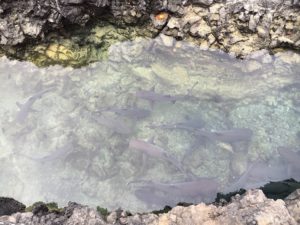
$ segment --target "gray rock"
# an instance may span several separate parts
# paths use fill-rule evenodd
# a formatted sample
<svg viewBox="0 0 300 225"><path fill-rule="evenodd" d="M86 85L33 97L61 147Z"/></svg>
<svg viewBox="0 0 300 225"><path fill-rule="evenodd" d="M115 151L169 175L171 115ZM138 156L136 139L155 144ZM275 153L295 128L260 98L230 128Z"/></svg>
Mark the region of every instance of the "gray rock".
<svg viewBox="0 0 300 225"><path fill-rule="evenodd" d="M24 211L26 207L25 205L11 198L0 197L0 216L5 215L10 215L17 212L24 212Z"/></svg>
<svg viewBox="0 0 300 225"><path fill-rule="evenodd" d="M274 200L266 198L262 191L254 189L248 191L243 195L235 195L227 205L221 206L217 206L213 204L207 204L201 203L197 205L192 205L187 207L177 206L167 213L163 213L158 215L151 213L128 215L125 211L119 210L111 212L106 221L98 213L95 209L75 203L71 203L60 213L50 213L35 215L31 213L16 213L11 216L4 216L0 217L0 225L18 224L35 225L43 224L52 225L108 225L117 224L140 225L148 225L172 224L176 225L195 224L203 224L222 225L227 224L236 225L253 224L262 225L266 224L283 225L297 225L300 221L300 188L286 198L285 201L281 200Z"/></svg>
<svg viewBox="0 0 300 225"><path fill-rule="evenodd" d="M191 0L192 4L198 4L204 6L211 6L209 5L213 4L214 0Z"/></svg>
<svg viewBox="0 0 300 225"><path fill-rule="evenodd" d="M67 225L79 225L83 224L94 225L105 225L106 223L98 213L95 209L90 208L86 206L78 206L73 210L73 214L71 216L64 224Z"/></svg>
<svg viewBox="0 0 300 225"><path fill-rule="evenodd" d="M300 4L298 0L275 0L267 1L253 0L249 1L237 0L172 0L121 0L47 0L43 1L35 0L17 0L13 1L5 0L0 2L0 45L18 45L32 39L40 40L46 37L49 30L58 30L70 23L83 26L97 15L118 25L139 25L147 35L157 36L161 33L175 38L193 40L203 48L217 48L241 57L258 50L288 46L289 48L300 49L299 26L300 17L298 12ZM170 13L165 17L155 17L164 12Z"/></svg>
<svg viewBox="0 0 300 225"><path fill-rule="evenodd" d="M49 210L45 203L37 203L39 204L35 205L32 211L33 214L36 215L41 215L46 214Z"/></svg>

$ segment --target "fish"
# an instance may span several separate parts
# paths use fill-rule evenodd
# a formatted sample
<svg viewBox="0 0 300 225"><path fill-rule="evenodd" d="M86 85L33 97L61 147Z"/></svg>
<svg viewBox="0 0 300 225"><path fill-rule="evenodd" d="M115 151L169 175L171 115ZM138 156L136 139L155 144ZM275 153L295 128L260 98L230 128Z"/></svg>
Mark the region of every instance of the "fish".
<svg viewBox="0 0 300 225"><path fill-rule="evenodd" d="M199 177L195 180L187 181L182 181L169 183L165 183L149 181L143 181L141 182L137 181L137 183L140 183L140 187L136 190L150 190L154 197L156 192L161 192L168 195L170 197L196 198L197 197L214 197L218 191L220 185L216 178L204 177ZM130 183L136 183L136 181Z"/></svg>
<svg viewBox="0 0 300 225"><path fill-rule="evenodd" d="M246 184L249 177L249 175L251 171L256 165L257 162L253 162L255 163L250 164L244 173L235 181L223 190L225 194L230 192L239 190L240 188L244 188Z"/></svg>
<svg viewBox="0 0 300 225"><path fill-rule="evenodd" d="M108 107L104 109L99 110L102 111L106 111L113 112L118 115L120 116L129 117L127 118L138 120L143 119L151 115L151 111L149 110L134 107L132 108L122 108Z"/></svg>
<svg viewBox="0 0 300 225"><path fill-rule="evenodd" d="M28 156L28 155L22 153L18 155L20 155L27 158L35 161L41 163L52 162L58 160L62 160L64 159L74 150L73 145L73 141L69 141L71 142L68 142L61 147L56 148L54 151L45 156L41 157Z"/></svg>
<svg viewBox="0 0 300 225"><path fill-rule="evenodd" d="M284 165L280 165L276 163L275 165L269 165L268 163L259 161L255 161L250 164L246 170L237 180L227 187L224 191L224 193L228 193L230 192L239 190L241 188L249 189L252 188L257 188L267 183L272 180L273 181L279 181L285 179L288 175L287 169Z"/></svg>
<svg viewBox="0 0 300 225"><path fill-rule="evenodd" d="M123 119L104 117L106 116L93 116L94 120L98 123L112 130L117 133L122 134L130 134L133 132L133 128L122 120Z"/></svg>
<svg viewBox="0 0 300 225"><path fill-rule="evenodd" d="M196 136L205 137L209 139L214 141L218 141L228 143L232 143L244 141L249 141L251 140L253 135L253 131L251 129L247 128L233 128L229 130L217 131L209 131L201 129L200 130L196 130L194 133Z"/></svg>
<svg viewBox="0 0 300 225"><path fill-rule="evenodd" d="M135 139L134 138L130 140L129 144L129 148L138 150L143 153L152 157L164 160L170 163L180 171L184 173L186 173L186 171L183 167L183 166L175 157L171 155L161 147L153 144L149 142L143 140Z"/></svg>
<svg viewBox="0 0 300 225"><path fill-rule="evenodd" d="M154 125L150 125L147 127L153 128L170 129L181 129L185 130L192 131L203 128L205 124L205 122L200 118L192 119L188 118L187 120L180 122L172 124L168 124Z"/></svg>
<svg viewBox="0 0 300 225"><path fill-rule="evenodd" d="M27 100L24 104L20 104L19 102L16 103L19 108L19 110L16 116L15 122L20 123L18 124L23 124L26 120L29 114L29 112L31 112L33 111L32 107L36 100L40 98L45 94L53 90L56 87L52 87L38 92L36 93Z"/></svg>
<svg viewBox="0 0 300 225"><path fill-rule="evenodd" d="M151 90L140 90L135 93L135 95L136 97L141 99L148 100L151 104L152 105L156 102L170 102L174 104L175 103L178 101L199 101L199 98L196 97L192 95L192 91L194 88L198 83L197 81L191 88L187 90L187 94L172 95L166 94L161 94L154 91L155 87L152 87Z"/></svg>
<svg viewBox="0 0 300 225"><path fill-rule="evenodd" d="M182 99L175 96L161 94L157 93L153 90L148 91L146 90L139 90L141 91L137 91L135 95L136 97L142 99L147 100L151 103L160 102L170 102L175 103L177 101Z"/></svg>
<svg viewBox="0 0 300 225"><path fill-rule="evenodd" d="M171 198L163 194L158 195L160 194L153 193L153 191L152 189L142 188L134 191L134 195L140 200L148 205L148 207L151 206L162 207L168 205L174 205L179 201L175 200L177 199Z"/></svg>

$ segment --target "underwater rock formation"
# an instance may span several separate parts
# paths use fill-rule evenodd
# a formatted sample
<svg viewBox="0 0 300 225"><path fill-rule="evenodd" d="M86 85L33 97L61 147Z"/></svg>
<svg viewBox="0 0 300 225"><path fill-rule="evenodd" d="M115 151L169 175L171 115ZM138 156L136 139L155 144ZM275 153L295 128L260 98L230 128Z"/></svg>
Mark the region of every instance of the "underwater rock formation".
<svg viewBox="0 0 300 225"><path fill-rule="evenodd" d="M261 49L289 48L300 49L299 29L300 25L299 1L287 0L280 0L264 1L254 0L250 1L234 0L223 1L219 0L185 0L167 1L157 0L153 1L145 0L55 0L38 1L34 0L27 1L23 0L13 1L3 0L0 4L0 44L6 53L20 58L19 53L11 52L6 46L37 43L41 41L46 41L50 34L54 32L65 34L65 30L72 24L84 27L90 22L101 21L108 21L118 27L127 27L138 26L142 36L157 36L159 33L174 37L180 40L190 40L199 44L203 49L216 48L233 53L239 57L243 57L251 52ZM85 48L77 50L82 55L94 54ZM67 56L73 59L73 54ZM74 35L71 31L70 38ZM75 60L81 58L77 56ZM83 53L80 51L88 51Z"/></svg>
<svg viewBox="0 0 300 225"><path fill-rule="evenodd" d="M261 190L254 189L248 191L242 195L237 194L232 198L230 202L223 205L216 205L212 204L208 205L201 203L197 205L191 205L186 207L180 206L176 206L168 212L137 214L133 215L120 209L109 213L98 206L97 210L89 207L74 203L69 203L67 207L54 212L49 212L46 210L33 210L33 212L21 213L17 213L10 216L4 216L0 217L0 224L6 225L15 224L47 224L51 225L58 224L71 225L76 224L80 225L87 224L100 225L123 224L128 224L132 225L136 224L143 225L149 224L153 225L172 224L180 225L183 224L211 224L215 225L228 224L234 225L247 224L259 224L257 225L270 224L284 225L288 224L293 225L299 224L300 188L291 194L284 200L274 200L266 198Z"/></svg>

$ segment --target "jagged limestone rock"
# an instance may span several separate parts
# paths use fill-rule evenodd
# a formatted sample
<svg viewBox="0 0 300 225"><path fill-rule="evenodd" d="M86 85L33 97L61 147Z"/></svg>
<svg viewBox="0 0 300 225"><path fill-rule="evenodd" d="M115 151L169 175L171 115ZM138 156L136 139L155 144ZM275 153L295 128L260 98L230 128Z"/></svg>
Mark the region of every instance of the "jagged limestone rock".
<svg viewBox="0 0 300 225"><path fill-rule="evenodd" d="M297 189L297 190L289 195L285 200L285 202L287 206L287 208L291 216L293 216L297 223L299 224L300 222L300 189Z"/></svg>
<svg viewBox="0 0 300 225"><path fill-rule="evenodd" d="M22 0L14 1L3 0L0 4L0 16L0 43L6 54L13 57L25 59L29 51L27 47L33 43L38 44L42 42L50 43L46 40L52 32L63 33L73 24L80 26L73 28L74 32L67 32L72 43L79 44L72 38L78 29L88 33L93 31L94 27L88 26L87 22L108 21L118 27L126 28L130 32L134 25L139 31L125 38L129 39L138 36L156 36L160 33L180 39L189 40L199 44L204 49L210 48L221 49L227 52L234 53L239 58L261 49L268 49L285 48L300 49L300 38L298 34L300 25L299 2L287 0L257 1L259 0L245 1L230 0L224 1L203 0L167 1L157 0L153 1L145 0L127 0L123 1L115 0L111 1L105 0L52 0L40 1L34 0L26 1ZM90 60L75 56L78 65L82 65L82 61L90 62ZM6 46L18 46L18 50L7 50ZM92 39L99 38L99 29ZM91 48L100 48L94 42ZM82 38L86 41L90 40L91 36ZM65 64L65 55L61 63ZM68 65L74 65L73 61ZM106 29L103 25L101 29Z"/></svg>
<svg viewBox="0 0 300 225"><path fill-rule="evenodd" d="M30 225L43 224L56 225L54 224L69 225L73 224L82 225L86 224L97 225L127 224L132 225L138 224L141 225L159 225L172 224L176 225L195 224L207 224L218 225L229 224L233 225L252 224L262 225L266 224L287 225L296 225L299 220L299 189L286 198L285 202L282 200L274 200L266 198L261 190L250 190L242 195L236 194L229 203L222 206L201 203L197 205L192 205L185 207L181 206L177 206L167 212L158 214L151 213L137 214L132 215L120 209L109 213L106 218L98 213L96 209L91 208L74 203L70 203L62 212L56 213L46 213L34 215L33 213L17 213L10 216L4 216L0 217L0 224L8 225L11 224L26 224Z"/></svg>

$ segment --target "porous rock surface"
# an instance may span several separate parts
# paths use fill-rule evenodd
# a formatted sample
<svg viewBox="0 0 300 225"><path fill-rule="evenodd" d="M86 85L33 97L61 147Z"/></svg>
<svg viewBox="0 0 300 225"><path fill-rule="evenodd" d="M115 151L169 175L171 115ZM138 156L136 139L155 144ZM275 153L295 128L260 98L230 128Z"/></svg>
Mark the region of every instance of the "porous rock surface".
<svg viewBox="0 0 300 225"><path fill-rule="evenodd" d="M207 205L203 203L186 207L177 206L167 213L157 214L150 213L142 214L128 215L125 211L119 210L111 212L106 218L98 214L95 209L80 205L75 203L71 203L60 212L50 213L44 211L38 212L38 209L34 213L17 213L10 216L4 216L0 217L0 225L22 224L35 225L39 224L56 225L60 224L71 225L83 225L87 224L92 225L105 225L118 224L141 225L145 224L158 225L168 225L175 224L182 225L186 224L201 225L221 225L228 224L233 225L248 224L267 225L265 224L276 225L295 225L300 224L300 188L286 198L285 201L281 200L274 200L266 198L261 190L249 190L243 196L237 195L232 198L231 202L223 206L218 206L213 204Z"/></svg>
<svg viewBox="0 0 300 225"><path fill-rule="evenodd" d="M109 20L117 25L125 24L126 26L137 25L156 36L160 33L181 39L197 41L202 48L218 48L242 57L250 52L262 49L272 49L280 47L298 49L300 48L300 17L299 8L300 4L298 0L254 0L248 1L236 0L112 0L16 0L1 0L0 5L0 45L15 45L27 42L32 39L41 40L50 32L62 29L70 24L77 24L83 26L95 18L102 20ZM160 12L167 12L167 16L155 16Z"/></svg>

